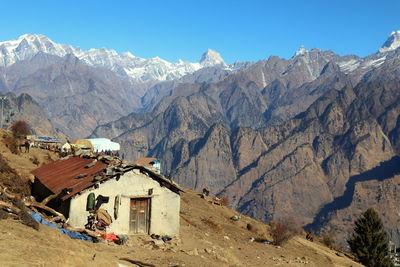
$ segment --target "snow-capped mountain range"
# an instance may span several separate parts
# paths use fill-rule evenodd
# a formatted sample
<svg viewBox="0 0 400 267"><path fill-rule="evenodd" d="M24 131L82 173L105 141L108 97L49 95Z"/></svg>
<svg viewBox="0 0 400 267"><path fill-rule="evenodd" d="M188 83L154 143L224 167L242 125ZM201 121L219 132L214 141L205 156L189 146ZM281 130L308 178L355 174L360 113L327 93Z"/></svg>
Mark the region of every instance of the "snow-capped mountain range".
<svg viewBox="0 0 400 267"><path fill-rule="evenodd" d="M125 52L120 54L114 50L102 48L100 49L90 49L86 51L70 45L56 43L44 35L36 34L25 34L14 40L0 42L0 66L7 67L19 61L32 59L36 54L43 53L63 57L68 54L72 54L89 66L106 68L114 72L120 76L129 78L132 82L151 82L177 80L186 75L207 67L218 67L225 70L236 71L249 65L237 63L230 65L226 64L219 53L213 50L209 49L203 54L199 62L186 62L179 60L176 62L170 62L157 57L147 59L138 57L129 52ZM380 66L385 60L397 54L397 50L400 46L400 31L393 31L378 52L362 59L355 55L340 57L336 62L344 73L349 73L357 69L366 70ZM295 52L294 58L302 59L306 64L309 60L310 51L321 51L318 49L307 50L303 45L299 50Z"/></svg>
<svg viewBox="0 0 400 267"><path fill-rule="evenodd" d="M356 70L359 70L364 72L374 68L378 67L384 63L386 59L389 59L395 57L400 57L400 49L398 49L400 46L400 31L393 31L389 36L380 49L375 53L364 58L359 57L354 55L350 55L337 58L336 62L339 66L341 71L348 74ZM293 58L302 58L307 63L310 52L315 50L320 51L319 49L308 50L302 45L294 54Z"/></svg>
<svg viewBox="0 0 400 267"><path fill-rule="evenodd" d="M39 53L44 53L62 57L68 54L72 54L88 65L96 67L102 67L113 71L122 76L126 76L135 81L141 82L175 80L192 73L205 67L219 66L224 69L235 69L237 65L227 65L218 52L208 49L202 56L199 62L186 62L179 60L174 63L169 62L158 57L148 59L137 57L129 52L118 54L115 50L103 49L92 49L85 51L68 45L56 43L44 35L29 34L25 34L15 40L0 42L0 66L6 67L11 65L18 61L28 60Z"/></svg>

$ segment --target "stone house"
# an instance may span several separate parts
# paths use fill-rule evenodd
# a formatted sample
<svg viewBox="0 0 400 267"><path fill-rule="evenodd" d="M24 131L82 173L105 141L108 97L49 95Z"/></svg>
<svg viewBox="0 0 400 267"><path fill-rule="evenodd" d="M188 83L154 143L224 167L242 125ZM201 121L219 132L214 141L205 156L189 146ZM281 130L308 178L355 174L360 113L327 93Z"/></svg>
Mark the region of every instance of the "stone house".
<svg viewBox="0 0 400 267"><path fill-rule="evenodd" d="M96 209L100 208L106 210L112 219L112 223L107 227L107 232L118 234L153 234L174 236L179 234L180 191L182 192L178 185L161 175L142 166L123 164L120 159L109 157L101 158L90 158L72 157L53 162L34 170L35 181L32 190L35 197L40 201L50 195L57 194L57 198L52 200L49 205L62 213L69 219L68 223L73 227L82 228L88 223L88 217L92 211L88 207L89 195L96 197Z"/></svg>

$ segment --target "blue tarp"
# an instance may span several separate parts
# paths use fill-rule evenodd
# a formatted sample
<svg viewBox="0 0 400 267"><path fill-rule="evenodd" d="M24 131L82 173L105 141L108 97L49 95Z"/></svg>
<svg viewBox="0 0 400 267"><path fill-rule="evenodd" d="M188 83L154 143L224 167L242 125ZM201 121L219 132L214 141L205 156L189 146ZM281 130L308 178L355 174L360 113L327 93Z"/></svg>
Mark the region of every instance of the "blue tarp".
<svg viewBox="0 0 400 267"><path fill-rule="evenodd" d="M78 233L73 231L69 231L63 228L49 222L43 219L39 213L30 213L30 216L39 223L45 225L55 228L60 230L60 233L67 235L74 239L78 239L92 242L93 241L91 237Z"/></svg>

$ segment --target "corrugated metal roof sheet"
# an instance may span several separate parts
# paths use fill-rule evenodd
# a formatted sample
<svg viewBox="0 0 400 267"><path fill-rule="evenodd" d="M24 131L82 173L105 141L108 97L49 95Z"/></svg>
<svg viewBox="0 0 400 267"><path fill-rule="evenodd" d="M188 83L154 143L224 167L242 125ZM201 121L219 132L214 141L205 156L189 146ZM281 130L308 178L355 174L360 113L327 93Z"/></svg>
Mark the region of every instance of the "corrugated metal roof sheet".
<svg viewBox="0 0 400 267"><path fill-rule="evenodd" d="M99 172L108 166L104 163L98 160L91 168L83 168L89 163L93 162L93 159L89 159L77 157L73 157L63 160L57 160L32 171L32 174L35 175L40 182L51 191L56 194L60 193L63 189L68 188L72 189L71 193L60 198L64 200L93 185L93 179ZM77 178L75 177L82 174L87 174L87 176L83 178Z"/></svg>
<svg viewBox="0 0 400 267"><path fill-rule="evenodd" d="M61 159L50 163L32 171L32 174L47 188L55 194L60 193L63 189L70 188L72 191L68 194L60 197L63 201L82 191L94 185L94 177L98 175L100 171L106 169L108 165L98 160L92 167L86 168L84 167L95 160L93 159L76 157L72 157L64 160ZM132 165L127 168L126 171L134 169L138 169L149 174L149 177L159 182L161 186L166 186L174 192L179 194L179 191L183 191L179 186L170 180L166 179L165 177L150 170L142 166L136 165ZM82 174L86 174L87 176L83 178L75 178Z"/></svg>

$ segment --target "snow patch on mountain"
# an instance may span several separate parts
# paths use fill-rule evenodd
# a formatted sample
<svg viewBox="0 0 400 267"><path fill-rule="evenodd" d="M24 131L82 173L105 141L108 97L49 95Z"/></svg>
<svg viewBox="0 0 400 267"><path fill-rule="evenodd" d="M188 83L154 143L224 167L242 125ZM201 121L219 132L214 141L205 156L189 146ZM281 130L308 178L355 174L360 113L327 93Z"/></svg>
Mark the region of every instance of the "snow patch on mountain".
<svg viewBox="0 0 400 267"><path fill-rule="evenodd" d="M302 45L295 53L294 57L304 55L309 51Z"/></svg>
<svg viewBox="0 0 400 267"><path fill-rule="evenodd" d="M75 48L69 45L59 44L54 42L44 35L25 34L15 40L0 42L0 66L9 66L18 61L29 60L39 53L45 53L62 57L68 54L72 54L88 65L96 67L102 67L116 72L118 75L128 77L134 81L144 82L158 80L158 81L175 80L205 67L209 67L218 66L225 69L236 69L237 65L228 66L223 60L219 53L213 50L209 49L204 53L199 62L186 62L179 60L175 63L169 62L158 57L147 59L134 56L131 52L126 52L119 54L114 50L107 49L103 48L84 51L79 48Z"/></svg>
<svg viewBox="0 0 400 267"><path fill-rule="evenodd" d="M394 50L400 47L400 31L393 31L385 42L379 50L380 53L382 53Z"/></svg>
<svg viewBox="0 0 400 267"><path fill-rule="evenodd" d="M345 73L348 73L353 71L359 67L362 61L354 59L349 59L351 60L338 62L338 65L341 71Z"/></svg>
<svg viewBox="0 0 400 267"><path fill-rule="evenodd" d="M207 50L202 56L199 62L202 66L206 67L210 67L218 65L225 66L226 66L225 62L224 61L219 53L211 49L207 49Z"/></svg>

